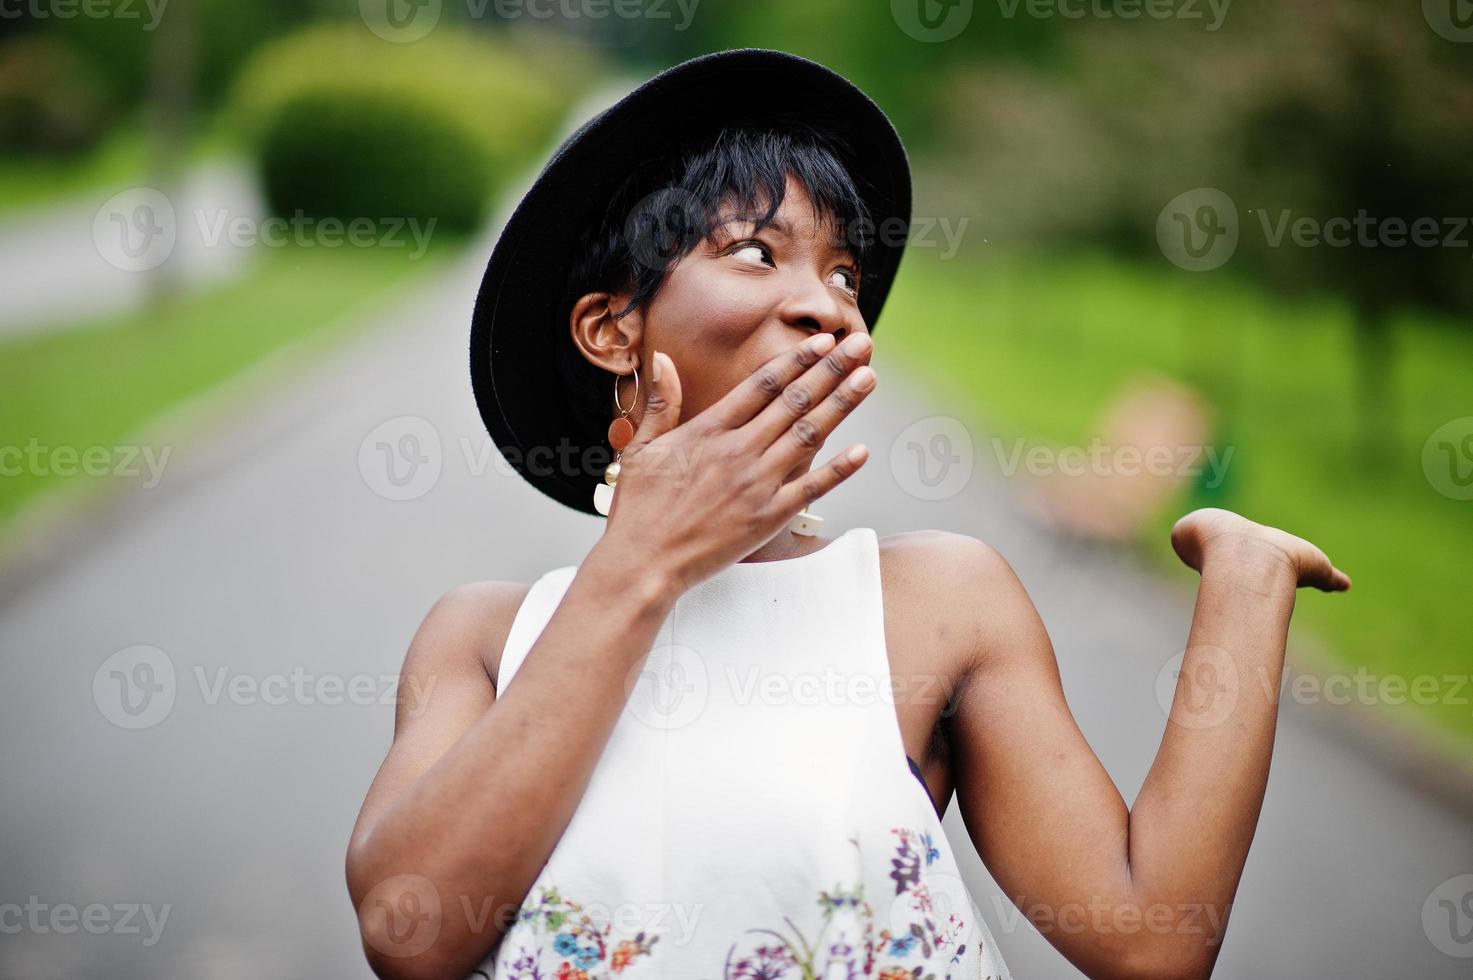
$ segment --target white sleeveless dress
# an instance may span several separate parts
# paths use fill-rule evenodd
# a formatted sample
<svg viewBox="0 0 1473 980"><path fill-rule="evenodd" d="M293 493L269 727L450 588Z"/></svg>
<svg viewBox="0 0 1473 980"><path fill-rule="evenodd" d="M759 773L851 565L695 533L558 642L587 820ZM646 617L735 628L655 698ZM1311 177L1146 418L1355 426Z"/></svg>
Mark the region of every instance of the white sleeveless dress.
<svg viewBox="0 0 1473 980"><path fill-rule="evenodd" d="M878 538L873 528L852 528L818 551L788 560L732 564L680 596L659 632L576 811L496 952L471 975L501 980L990 980L1011 977L959 872L937 813L900 736L885 642ZM500 664L499 689L505 691L578 570L566 565L536 580L514 620Z"/></svg>

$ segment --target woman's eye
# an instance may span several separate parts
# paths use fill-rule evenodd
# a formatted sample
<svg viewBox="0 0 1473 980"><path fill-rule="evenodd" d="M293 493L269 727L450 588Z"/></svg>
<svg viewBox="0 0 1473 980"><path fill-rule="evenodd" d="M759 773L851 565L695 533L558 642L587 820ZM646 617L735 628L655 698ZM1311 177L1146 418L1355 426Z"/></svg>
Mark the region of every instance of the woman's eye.
<svg viewBox="0 0 1473 980"><path fill-rule="evenodd" d="M754 243L746 243L737 247L731 254L736 257L741 257L743 261L760 263L764 263L767 257L767 251L764 246Z"/></svg>
<svg viewBox="0 0 1473 980"><path fill-rule="evenodd" d="M830 282L850 292L857 292L857 279L854 273L847 269L840 269L833 272Z"/></svg>

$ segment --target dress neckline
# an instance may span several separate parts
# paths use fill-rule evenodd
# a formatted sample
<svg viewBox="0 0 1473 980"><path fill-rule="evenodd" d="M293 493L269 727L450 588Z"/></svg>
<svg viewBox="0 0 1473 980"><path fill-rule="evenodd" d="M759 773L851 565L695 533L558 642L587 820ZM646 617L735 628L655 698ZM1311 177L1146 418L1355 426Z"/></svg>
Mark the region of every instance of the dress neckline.
<svg viewBox="0 0 1473 980"><path fill-rule="evenodd" d="M727 566L716 574L727 574L736 569L791 568L835 550L853 536L865 529L857 526L847 529L823 547L811 552L789 558L754 562L737 561ZM735 574L745 574L744 570Z"/></svg>

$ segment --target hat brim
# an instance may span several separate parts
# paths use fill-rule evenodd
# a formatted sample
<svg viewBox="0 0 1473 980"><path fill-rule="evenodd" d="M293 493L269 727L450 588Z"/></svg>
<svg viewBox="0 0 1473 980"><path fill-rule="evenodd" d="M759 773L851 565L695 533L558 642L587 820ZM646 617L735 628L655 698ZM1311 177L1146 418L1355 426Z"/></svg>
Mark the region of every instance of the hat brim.
<svg viewBox="0 0 1473 980"><path fill-rule="evenodd" d="M911 219L911 175L901 140L884 112L852 82L818 63L780 51L738 48L696 58L662 72L586 123L563 142L507 220L490 257L474 307L470 340L470 368L473 394L487 430L506 461L539 490L568 506L594 516L593 495L609 457L605 426L590 432L576 420L557 368L557 344L572 344L566 310L560 310L569 265L587 227L601 218L614 191L633 169L664 156L673 147L736 122L770 120L775 113L807 121L841 136L846 164L876 226L891 231L877 236L862 277L858 306L873 333L900 262Z"/></svg>

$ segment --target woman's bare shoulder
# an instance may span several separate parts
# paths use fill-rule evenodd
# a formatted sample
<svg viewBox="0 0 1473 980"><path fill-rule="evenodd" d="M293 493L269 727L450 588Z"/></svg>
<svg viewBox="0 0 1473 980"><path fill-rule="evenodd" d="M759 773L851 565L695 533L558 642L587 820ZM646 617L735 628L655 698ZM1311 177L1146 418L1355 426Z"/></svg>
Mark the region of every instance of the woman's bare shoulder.
<svg viewBox="0 0 1473 980"><path fill-rule="evenodd" d="M496 580L479 580L455 586L440 597L427 614L422 630L429 629L448 640L441 648L475 652L493 683L498 673L500 659L516 615L531 588L531 583Z"/></svg>
<svg viewBox="0 0 1473 980"><path fill-rule="evenodd" d="M1005 558L990 544L968 534L938 529L919 529L892 534L878 539L887 576L894 568L895 576L907 582L929 587L960 581L971 586L1011 574L1011 569Z"/></svg>
<svg viewBox="0 0 1473 980"><path fill-rule="evenodd" d="M957 654L971 660L987 649L995 649L1034 607L1008 560L993 545L971 535L938 529L924 529L891 534L879 540L887 611L912 622L928 624L929 635L958 647Z"/></svg>

